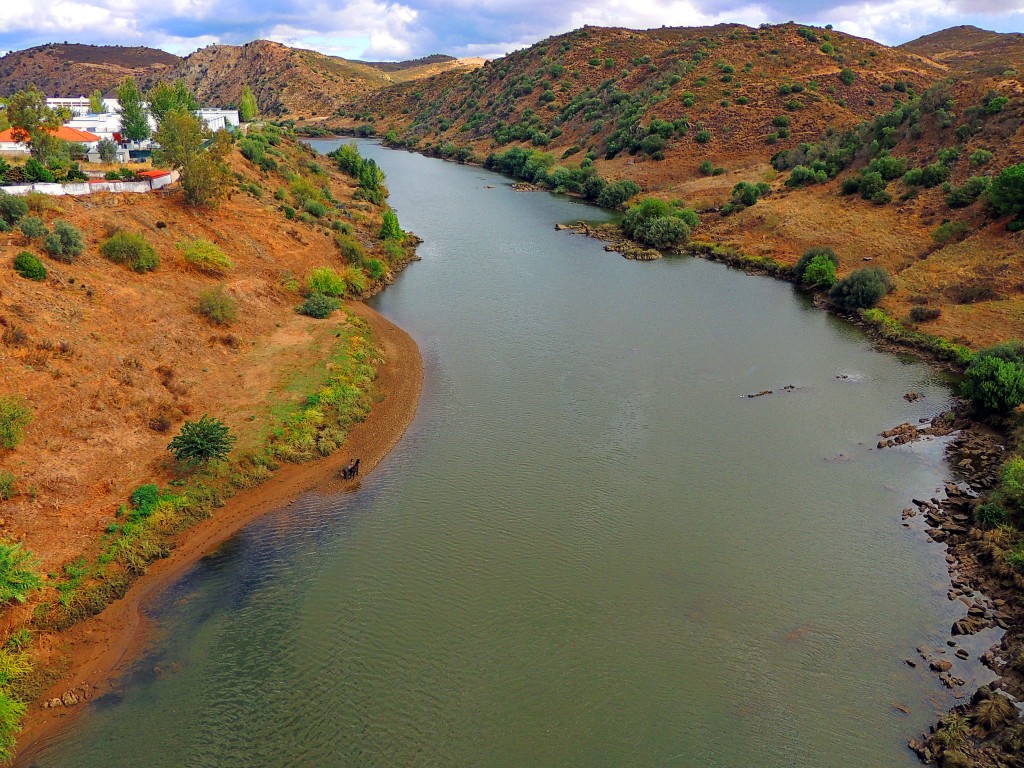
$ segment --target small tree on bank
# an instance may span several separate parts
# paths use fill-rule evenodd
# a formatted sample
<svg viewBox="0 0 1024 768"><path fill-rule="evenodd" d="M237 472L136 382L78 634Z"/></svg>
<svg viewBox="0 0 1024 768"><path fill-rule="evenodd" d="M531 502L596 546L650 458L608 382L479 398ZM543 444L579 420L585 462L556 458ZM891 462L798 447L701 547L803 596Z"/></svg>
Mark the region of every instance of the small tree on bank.
<svg viewBox="0 0 1024 768"><path fill-rule="evenodd" d="M185 421L178 435L174 437L168 445L168 449L174 456L177 461L187 465L207 464L211 461L226 459L236 441L236 437L230 434L230 429L218 419L203 415L198 422Z"/></svg>
<svg viewBox="0 0 1024 768"><path fill-rule="evenodd" d="M978 410L988 414L1007 414L1024 402L1024 344L1018 340L980 350L966 371L964 380L961 386L962 392Z"/></svg>
<svg viewBox="0 0 1024 768"><path fill-rule="evenodd" d="M166 113L154 137L161 148L154 153L154 161L179 169L186 202L193 205L214 206L224 194L226 173L223 159L232 146L232 139L225 131L218 131L209 147L204 149L203 144L211 135L188 109L178 108Z"/></svg>

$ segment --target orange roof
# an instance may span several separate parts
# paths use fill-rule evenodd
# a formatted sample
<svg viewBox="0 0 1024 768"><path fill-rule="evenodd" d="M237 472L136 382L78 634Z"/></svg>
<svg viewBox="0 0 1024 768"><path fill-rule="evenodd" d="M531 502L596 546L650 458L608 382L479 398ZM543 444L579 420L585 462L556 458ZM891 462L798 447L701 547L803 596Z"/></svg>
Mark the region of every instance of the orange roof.
<svg viewBox="0 0 1024 768"><path fill-rule="evenodd" d="M100 137L91 133L66 126L62 126L55 131L51 131L58 138L68 142L85 143L91 143L99 141ZM17 142L20 140L15 137L13 127L0 132L0 142Z"/></svg>
<svg viewBox="0 0 1024 768"><path fill-rule="evenodd" d="M145 170L136 172L136 175L141 178L148 179L154 179L169 175L171 171L165 170L154 169L152 170Z"/></svg>

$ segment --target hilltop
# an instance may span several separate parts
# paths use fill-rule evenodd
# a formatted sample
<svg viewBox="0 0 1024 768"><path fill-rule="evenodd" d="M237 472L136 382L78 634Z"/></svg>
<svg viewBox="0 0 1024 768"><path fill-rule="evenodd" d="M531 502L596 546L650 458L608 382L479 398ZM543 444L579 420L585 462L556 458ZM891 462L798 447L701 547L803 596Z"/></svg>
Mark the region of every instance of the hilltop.
<svg viewBox="0 0 1024 768"><path fill-rule="evenodd" d="M124 77L131 76L140 82L152 80L173 69L181 62L181 58L161 50L143 47L102 46L62 43L55 43L12 52L0 58L0 96L6 96L34 85L51 96L87 96L97 89L109 96Z"/></svg>

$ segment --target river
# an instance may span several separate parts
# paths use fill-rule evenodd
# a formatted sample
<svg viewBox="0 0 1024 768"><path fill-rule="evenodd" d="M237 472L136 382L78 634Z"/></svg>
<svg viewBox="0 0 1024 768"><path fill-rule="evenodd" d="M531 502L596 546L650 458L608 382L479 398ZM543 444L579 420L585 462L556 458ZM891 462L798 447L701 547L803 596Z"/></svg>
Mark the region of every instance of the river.
<svg viewBox="0 0 1024 768"><path fill-rule="evenodd" d="M944 649L950 625L963 614L948 600L944 548L928 542L918 517L901 527L900 512L914 496L931 497L950 476L939 441L875 451L879 430L939 413L950 397L946 381L925 364L876 350L860 330L815 308L788 284L689 257L630 263L590 239L553 229L556 222L602 219L603 211L543 192L515 192L505 177L360 141L361 150L383 166L402 225L424 238L420 256L373 304L418 340L427 376L418 414L404 440L356 492L335 496L312 493L254 524L196 566L152 607L160 636L114 694L102 698L36 756L34 766L672 766L788 768L915 766L905 743L954 702L932 673L906 665L918 645ZM957 675L977 683L978 663L953 659ZM974 660L993 636L965 640ZM324 152L338 142L313 141Z"/></svg>

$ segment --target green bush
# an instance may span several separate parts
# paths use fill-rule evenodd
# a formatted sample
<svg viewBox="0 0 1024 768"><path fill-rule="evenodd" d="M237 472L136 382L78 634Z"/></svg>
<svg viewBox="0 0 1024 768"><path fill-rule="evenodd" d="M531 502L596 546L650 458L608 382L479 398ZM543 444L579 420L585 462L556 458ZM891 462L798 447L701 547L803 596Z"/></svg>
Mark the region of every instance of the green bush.
<svg viewBox="0 0 1024 768"><path fill-rule="evenodd" d="M135 271L141 273L154 270L159 264L159 258L155 250L141 234L123 231L119 231L102 243L100 247L101 254L115 263L127 265Z"/></svg>
<svg viewBox="0 0 1024 768"><path fill-rule="evenodd" d="M230 434L230 429L218 419L203 415L198 422L185 421L178 435L174 437L168 445L168 449L179 462L186 464L204 464L214 460L222 460L226 458L237 438Z"/></svg>
<svg viewBox="0 0 1024 768"><path fill-rule="evenodd" d="M47 271L44 265L31 253L25 251L18 254L13 261L13 268L19 275L30 280L39 281L45 280L47 275Z"/></svg>
<svg viewBox="0 0 1024 768"><path fill-rule="evenodd" d="M812 259L807 265L802 276L802 281L805 285L829 288L836 283L836 264L825 254L819 254Z"/></svg>
<svg viewBox="0 0 1024 768"><path fill-rule="evenodd" d="M821 257L828 259L833 264L833 275L840 262L838 255L829 247L820 246L806 250L793 267L793 272L795 279L799 282L803 282L805 269L807 269L811 262Z"/></svg>
<svg viewBox="0 0 1024 768"><path fill-rule="evenodd" d="M0 190L0 218L9 225L14 225L18 223L22 217L28 214L28 204L22 197L8 194Z"/></svg>
<svg viewBox="0 0 1024 768"><path fill-rule="evenodd" d="M700 165L699 170L701 174L709 176L712 175L714 168L713 163L709 160L704 160Z"/></svg>
<svg viewBox="0 0 1024 768"><path fill-rule="evenodd" d="M313 293L296 310L301 314L318 319L323 319L327 317L334 311L340 307L340 302L336 298L317 293Z"/></svg>
<svg viewBox="0 0 1024 768"><path fill-rule="evenodd" d="M702 144L706 144L710 142L713 137L711 131L706 129L702 129L695 134L694 138L696 142Z"/></svg>
<svg viewBox="0 0 1024 768"><path fill-rule="evenodd" d="M314 268L307 279L307 290L312 294L319 294L332 297L341 297L345 295L347 288L345 279L330 267Z"/></svg>
<svg viewBox="0 0 1024 768"><path fill-rule="evenodd" d="M990 162L993 156L993 152L980 148L972 152L969 157L969 161L972 166L979 167L985 165Z"/></svg>
<svg viewBox="0 0 1024 768"><path fill-rule="evenodd" d="M4 470L0 472L0 499L5 501L13 498L16 494L16 477L11 471Z"/></svg>
<svg viewBox="0 0 1024 768"><path fill-rule="evenodd" d="M215 243L204 239L197 238L177 243L176 248L181 251L184 259L188 265L207 274L222 275L234 267L233 263Z"/></svg>
<svg viewBox="0 0 1024 768"><path fill-rule="evenodd" d="M985 176L976 176L970 178L961 186L950 190L946 198L947 205L952 208L965 207L971 204L987 191L991 180Z"/></svg>
<svg viewBox="0 0 1024 768"><path fill-rule="evenodd" d="M829 299L836 306L845 311L851 312L872 307L891 290L893 284L890 276L881 267L867 267L855 271L835 284L829 292Z"/></svg>
<svg viewBox="0 0 1024 768"><path fill-rule="evenodd" d="M325 204L317 200L307 200L304 206L304 211L309 214L318 218L321 218L327 215L328 210Z"/></svg>
<svg viewBox="0 0 1024 768"><path fill-rule="evenodd" d="M13 602L24 603L31 592L42 588L42 580L36 569L38 565L28 550L22 548L21 544L0 543L0 604L5 605Z"/></svg>
<svg viewBox="0 0 1024 768"><path fill-rule="evenodd" d="M941 244L945 244L957 241L963 238L967 231L966 225L958 221L949 221L943 223L932 232L932 237L935 242Z"/></svg>
<svg viewBox="0 0 1024 768"><path fill-rule="evenodd" d="M612 182L605 185L600 192L596 200L598 205L608 208L617 208L622 205L634 196L640 192L640 187L634 182L630 180L623 180Z"/></svg>
<svg viewBox="0 0 1024 768"><path fill-rule="evenodd" d="M36 216L29 215L22 218L20 222L20 230L26 239L31 240L43 238L50 233L42 219Z"/></svg>
<svg viewBox="0 0 1024 768"><path fill-rule="evenodd" d="M47 253L56 260L71 264L84 250L85 242L82 233L76 228L67 222L59 220L54 222L53 232L46 236L43 246Z"/></svg>
<svg viewBox="0 0 1024 768"><path fill-rule="evenodd" d="M995 350L989 348L978 353L967 369L961 388L962 392L980 412L993 414L1005 414L1013 410L1024 401L1024 360L1004 357Z"/></svg>
<svg viewBox="0 0 1024 768"><path fill-rule="evenodd" d="M994 528L1000 526L1008 521L1008 512L998 504L992 503L981 504L975 511L974 516L977 523L986 528Z"/></svg>
<svg viewBox="0 0 1024 768"><path fill-rule="evenodd" d="M218 286L201 291L197 296L197 312L216 324L221 325L229 325L237 316L237 301L226 292L223 286Z"/></svg>
<svg viewBox="0 0 1024 768"><path fill-rule="evenodd" d="M31 423L33 415L31 410L20 396L12 395L0 395L0 449L13 449L23 440L25 428Z"/></svg>
<svg viewBox="0 0 1024 768"><path fill-rule="evenodd" d="M366 263L366 272L372 280L378 281L382 280L386 277L387 271L383 262L378 259L369 259Z"/></svg>

